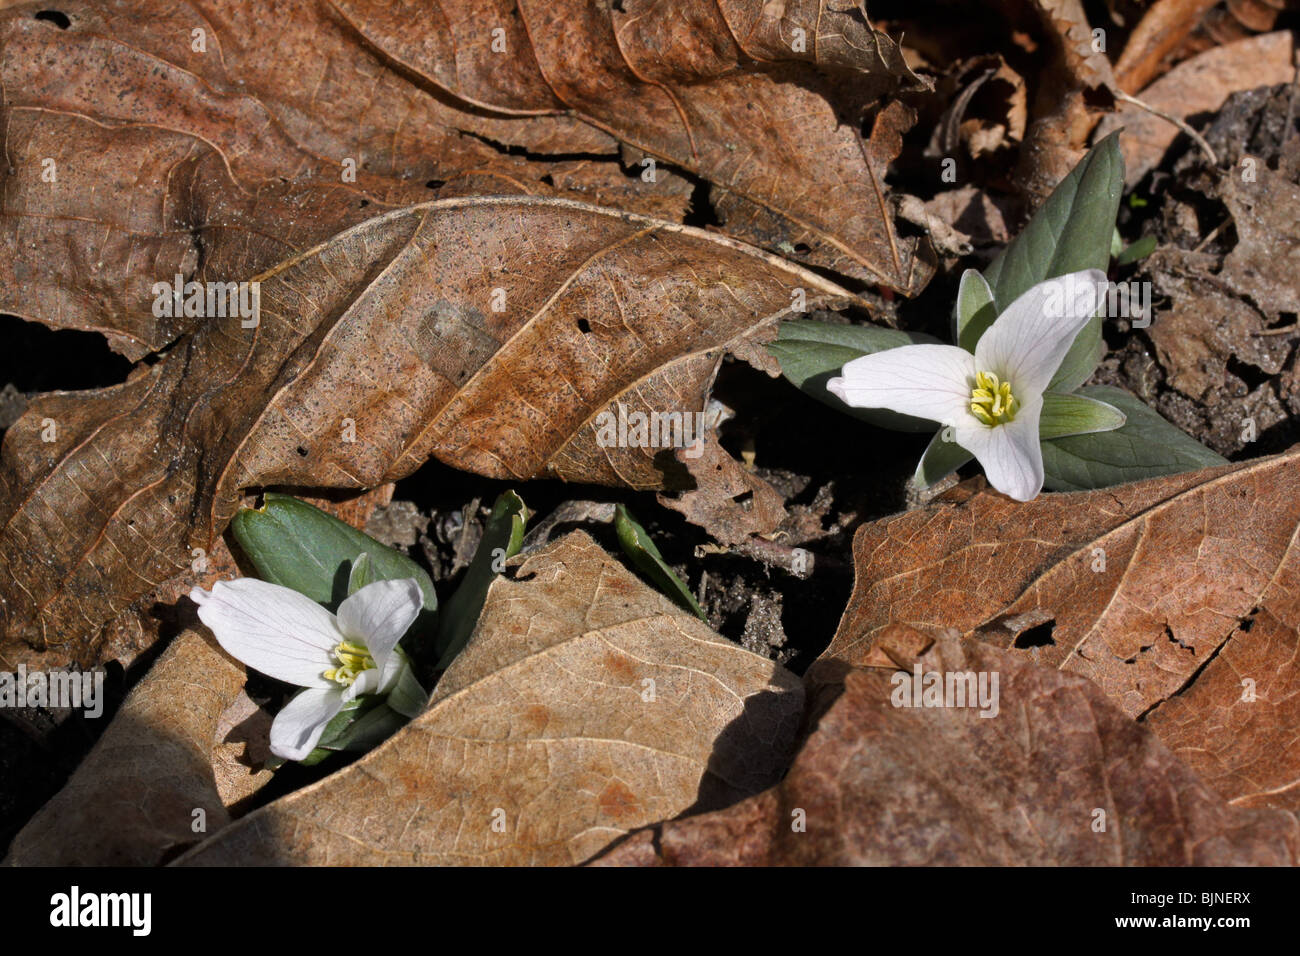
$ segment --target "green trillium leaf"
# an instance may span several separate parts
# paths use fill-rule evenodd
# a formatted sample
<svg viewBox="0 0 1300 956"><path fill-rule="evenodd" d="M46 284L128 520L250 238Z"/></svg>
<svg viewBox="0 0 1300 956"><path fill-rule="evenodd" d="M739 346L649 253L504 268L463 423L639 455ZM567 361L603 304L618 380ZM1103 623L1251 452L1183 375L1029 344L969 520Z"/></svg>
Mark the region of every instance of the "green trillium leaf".
<svg viewBox="0 0 1300 956"><path fill-rule="evenodd" d="M1117 132L1100 141L1066 176L1019 234L985 270L984 276L993 291L997 314L1001 314L1015 299L1035 285L1050 278L1089 269L1106 270L1109 264L1112 238L1123 185L1124 163ZM1088 379L1099 363L1104 350L1101 332L1102 320L1097 315L1079 333L1048 388L1070 393Z"/></svg>
<svg viewBox="0 0 1300 956"><path fill-rule="evenodd" d="M444 605L435 642L438 669L445 670L468 642L482 610L488 589L497 574L504 570L504 561L518 553L522 543L529 514L523 500L513 491L506 491L498 497L486 521L483 536L455 594Z"/></svg>
<svg viewBox="0 0 1300 956"><path fill-rule="evenodd" d="M1124 425L1111 431L1051 439L1042 443L1047 487L1052 490L1087 490L1192 470L1226 464L1226 459L1197 442L1125 390L1107 386L1091 386L1080 390L1079 395L1113 406L1127 417Z"/></svg>
<svg viewBox="0 0 1300 956"><path fill-rule="evenodd" d="M407 718L393 710L381 697L366 695L349 702L327 725L315 749L299 762L307 767L317 764L334 753L342 751L361 752L368 751L386 739L407 722Z"/></svg>
<svg viewBox="0 0 1300 956"><path fill-rule="evenodd" d="M689 589L666 563L658 549L644 528L634 519L623 505L619 504L615 510L615 528L621 547L638 569L663 593L684 609L694 614L702 620L706 620L706 616Z"/></svg>
<svg viewBox="0 0 1300 956"><path fill-rule="evenodd" d="M291 588L333 609L348 595L354 564L364 554L367 559L363 573L367 582L414 577L423 593L425 610L412 628L412 633L429 625L437 608L437 599L430 576L415 561L321 510L292 496L268 492L260 509L242 509L230 523L236 541L263 580Z"/></svg>
<svg viewBox="0 0 1300 956"><path fill-rule="evenodd" d="M914 485L921 488L928 488L972 460L973 456L951 438L951 428L945 427L935 433L920 460L913 478Z"/></svg>
<svg viewBox="0 0 1300 956"><path fill-rule="evenodd" d="M872 326L827 323L810 320L795 320L782 323L777 341L768 344L767 348L780 364L783 376L811 397L849 415L878 426L902 431L927 432L934 428L932 422L882 409L863 409L849 407L826 389L826 381L839 375L845 364L864 355L911 344L936 343L938 339L924 334Z"/></svg>
<svg viewBox="0 0 1300 956"><path fill-rule="evenodd" d="M1157 244L1155 236L1148 235L1138 240L1121 251L1116 257L1116 264L1121 266L1130 264L1148 256L1155 250Z"/></svg>
<svg viewBox="0 0 1300 956"><path fill-rule="evenodd" d="M379 579L375 577L374 566L367 552L363 552L352 561L347 590L349 597L369 584Z"/></svg>
<svg viewBox="0 0 1300 956"><path fill-rule="evenodd" d="M413 668L406 666L401 669L397 683L389 692L386 698L387 705L397 713L407 718L414 718L420 714L428 702L429 696L415 676Z"/></svg>
<svg viewBox="0 0 1300 956"><path fill-rule="evenodd" d="M963 348L973 353L978 340L993 322L998 314L992 290L982 275L974 269L967 269L962 275L954 311L954 341Z"/></svg>

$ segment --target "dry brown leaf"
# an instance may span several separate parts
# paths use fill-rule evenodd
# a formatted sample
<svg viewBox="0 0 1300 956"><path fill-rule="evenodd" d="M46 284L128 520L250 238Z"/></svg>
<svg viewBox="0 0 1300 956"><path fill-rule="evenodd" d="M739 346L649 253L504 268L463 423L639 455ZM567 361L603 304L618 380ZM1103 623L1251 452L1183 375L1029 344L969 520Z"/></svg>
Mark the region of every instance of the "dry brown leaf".
<svg viewBox="0 0 1300 956"><path fill-rule="evenodd" d="M196 317L154 315L155 282L245 280L365 219L432 198L471 194L552 194L546 154L615 158L619 142L698 173L716 184L718 210L737 234L900 289L920 289L929 273L914 262L914 242L895 236L879 174L862 154L859 102L902 84L917 85L890 40L855 28L857 14L789 8L785 21L768 22L757 0L726 3L731 23L743 26L754 56L767 60L781 52L771 45L795 16L808 16L809 53L786 50L793 82L784 82L742 54L719 11L703 2L642 17L580 2L539 6L445 0L437 10L406 4L212 0L163 4L147 0L112 5L74 0L60 5L67 27L26 7L0 14L0 103L5 202L0 214L0 310L50 325L103 332L112 346L133 359L158 351L201 323ZM601 184L590 178L571 196L653 215L682 209L681 180L665 172L663 188L620 184L612 163L602 163ZM820 79L812 61L837 64L849 46L837 39L863 42L850 83ZM492 52L493 30L503 31L508 53Z"/></svg>
<svg viewBox="0 0 1300 956"><path fill-rule="evenodd" d="M849 294L814 274L716 234L559 200L503 197L448 200L397 211L364 224L262 275L260 324L244 329L238 317L208 323L116 388L44 396L6 433L0 471L0 632L40 647L68 643L190 564L191 548L209 548L247 489L273 486L369 488L409 475L431 455L455 467L509 480L543 476L644 488L664 487L663 448L602 448L597 414L701 411L721 358L728 352L754 359L803 288L808 309L846 302ZM57 442L43 442L46 418L58 423Z"/></svg>
<svg viewBox="0 0 1300 956"><path fill-rule="evenodd" d="M1048 33L1058 48L1057 52L1074 89L1109 87L1115 82L1110 62L1104 50L1096 49L1096 37L1081 0L1030 0L1032 5Z"/></svg>
<svg viewBox="0 0 1300 956"><path fill-rule="evenodd" d="M702 176L713 184L713 202L728 232L761 245L791 250L801 260L912 294L928 281L930 266L917 260L916 243L894 234L882 176L868 157L857 128L861 112L895 90L928 88L907 67L895 43L871 27L860 5L808 0L775 5L757 0L632 0L607 5L578 0L443 0L437 20L418 16L421 6L384 0L340 0L336 6L365 42L413 74L469 104L524 116L563 114L578 117L634 149ZM912 120L903 110L888 116L905 130ZM823 77L808 64L844 71L843 76ZM493 28L500 32L497 51L493 51ZM412 21L427 25L413 32Z"/></svg>
<svg viewBox="0 0 1300 956"><path fill-rule="evenodd" d="M1225 258L1219 278L1235 292L1272 317L1285 313L1300 314L1300 185L1256 160L1251 181L1245 182L1240 175L1227 175L1220 179L1220 194L1232 218L1238 242Z"/></svg>
<svg viewBox="0 0 1300 956"><path fill-rule="evenodd" d="M427 711L387 742L336 774L255 811L185 855L185 864L569 864L583 861L625 831L676 815L698 802L712 808L760 790L778 779L790 756L804 699L799 680L778 666L725 640L639 581L582 533L574 532L542 551L515 562L516 578L494 581L472 640L441 679Z"/></svg>
<svg viewBox="0 0 1300 956"><path fill-rule="evenodd" d="M708 528L713 537L726 546L740 544L753 535L773 532L786 516L783 496L767 482L747 469L725 451L716 439L708 439L698 450L698 456L691 449L675 451L675 459L683 465L695 481L695 487L678 495L659 495L660 504L684 514L693 523Z"/></svg>
<svg viewBox="0 0 1300 956"><path fill-rule="evenodd" d="M427 183L441 194L544 192L545 165L503 155L486 141L503 138L537 151L615 152L613 139L571 118L490 118L423 93L359 43L325 4L300 1L100 4L73 0L59 6L69 25L35 17L39 7L6 11L0 18L0 83L6 91L0 114L7 177L0 231L0 310L55 326L102 331L114 348L135 359L163 347L197 324L196 318L154 316L154 283L182 274L186 281L240 281L377 213L433 198ZM203 30L203 51L195 50L194 30Z"/></svg>
<svg viewBox="0 0 1300 956"><path fill-rule="evenodd" d="M222 803L228 810L254 794L274 778L274 773L264 767L272 755L269 748L269 738L273 717L267 710L249 697L245 690L241 690L221 715L214 734L210 756L216 788Z"/></svg>
<svg viewBox="0 0 1300 956"><path fill-rule="evenodd" d="M690 180L666 168L655 170L654 182L648 182L641 175L629 176L615 163L584 159L550 163L546 176L558 191L567 197L593 204L635 212L670 221L680 221L691 211L694 186Z"/></svg>
<svg viewBox="0 0 1300 956"><path fill-rule="evenodd" d="M1040 205L1083 157L1088 135L1096 123L1085 94L1091 91L1111 89L1114 80L1109 61L1104 53L1094 50L1094 33L1080 0L1031 0L1031 5L1049 39L1050 63L1039 79L1031 106L1031 120L1028 124L1016 171L1016 183L1032 205Z"/></svg>
<svg viewBox="0 0 1300 956"><path fill-rule="evenodd" d="M1167 57L1180 47L1196 27L1204 14L1217 4L1219 0L1156 0L1144 14L1130 36L1115 66L1116 83L1127 93L1134 94L1146 86L1161 73Z"/></svg>
<svg viewBox="0 0 1300 956"><path fill-rule="evenodd" d="M965 235L978 246L1002 245L1009 241L1011 233L1007 225L1008 211L985 191L972 186L941 192L923 204L926 214L940 220L961 235Z"/></svg>
<svg viewBox="0 0 1300 956"><path fill-rule="evenodd" d="M1138 98L1151 107L1182 119L1200 114L1217 113L1232 92L1292 81L1295 73L1293 61L1294 39L1288 31L1278 31L1214 48L1183 62L1137 94ZM1117 114L1102 121L1093 136L1095 141L1122 126L1121 144L1125 157L1125 177L1127 188L1133 188L1153 168L1159 164L1167 149L1180 134L1180 130L1167 120L1129 104L1123 104Z"/></svg>
<svg viewBox="0 0 1300 956"><path fill-rule="evenodd" d="M240 569L222 537L215 537L209 546L192 548L180 557L177 572L146 593L136 598L123 610L100 626L80 633L76 639L39 648L23 641L0 639L0 666L13 671L21 662L30 670L80 666L115 661L127 668L163 635L174 633L194 622L190 611L178 608L177 602L195 587L210 589L217 580L239 576ZM329 498L303 496L306 500L357 527L362 527L376 507L392 499L393 485L389 483L358 495L335 495ZM243 500L241 505L251 507L256 502L250 497Z"/></svg>
<svg viewBox="0 0 1300 956"><path fill-rule="evenodd" d="M1266 672L1236 672L1241 664L1273 666L1300 625L1300 448L1281 456L1083 493L1044 495L1025 505L966 483L927 507L863 526L853 540L857 578L852 596L832 644L807 675L814 685L835 685L837 670L860 663L887 626L946 627L1020 652L1045 665L1091 678L1130 716L1144 715L1154 730L1177 723L1176 753L1216 783L1225 798L1300 809L1300 749L1291 746L1300 691L1294 666ZM1182 704L1167 719L1161 711L1192 692L1201 704L1194 711ZM1244 700L1243 679L1268 689ZM1235 730L1228 740L1221 735L1226 720Z"/></svg>
<svg viewBox="0 0 1300 956"><path fill-rule="evenodd" d="M239 692L245 672L193 629L180 633L124 702L101 738L64 787L33 817L14 839L5 863L20 866L56 866L155 865L227 824L229 817L216 791L209 755L220 715Z"/></svg>
<svg viewBox="0 0 1300 956"><path fill-rule="evenodd" d="M134 600L122 611L98 627L87 630L79 640L39 648L21 641L7 641L0 637L0 668L13 671L20 663L30 670L76 667L89 667L92 662L115 661L129 668L140 655L162 637L189 625L193 620L188 611L179 610L176 603L194 587L210 588L216 580L239 575L238 565L222 538L216 538L209 549L193 549L188 564L178 568L178 573Z"/></svg>
<svg viewBox="0 0 1300 956"><path fill-rule="evenodd" d="M924 672L999 675L997 716L985 717L974 707L900 707L891 702L897 670L848 670L843 692L817 725L781 785L726 810L665 823L632 835L596 860L598 865L1292 865L1300 852L1300 825L1291 813L1230 808L1144 728L1130 720L1089 681L1034 664L1014 653L941 635L915 663ZM911 666L901 671L911 681Z"/></svg>

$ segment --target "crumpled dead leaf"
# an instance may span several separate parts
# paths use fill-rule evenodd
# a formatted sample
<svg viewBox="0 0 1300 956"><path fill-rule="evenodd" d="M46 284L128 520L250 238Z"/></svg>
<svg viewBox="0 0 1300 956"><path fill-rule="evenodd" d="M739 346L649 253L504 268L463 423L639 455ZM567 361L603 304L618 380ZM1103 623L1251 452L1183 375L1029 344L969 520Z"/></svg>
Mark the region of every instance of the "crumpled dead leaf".
<svg viewBox="0 0 1300 956"><path fill-rule="evenodd" d="M183 856L183 864L569 864L583 861L625 831L676 815L692 806L716 807L762 789L780 776L792 751L804 697L799 680L778 666L715 635L706 626L642 583L579 531L541 551L514 561L515 579L498 578L492 585L472 640L440 680L428 709L394 737L347 768L253 812Z"/></svg>
<svg viewBox="0 0 1300 956"><path fill-rule="evenodd" d="M783 496L768 483L744 467L727 453L716 439L703 441L698 453L677 450L675 457L695 479L695 487L678 495L661 494L658 501L666 507L678 511L695 524L708 528L712 536L724 545L741 544L753 535L773 532L786 516Z"/></svg>
<svg viewBox="0 0 1300 956"><path fill-rule="evenodd" d="M1149 731L1127 717L1092 682L1033 663L1020 654L941 634L919 658L903 653L897 667L846 670L842 694L821 718L780 785L728 809L664 823L631 835L594 861L595 865L1287 865L1300 855L1300 823L1286 811L1241 810L1226 805ZM998 710L989 718L973 706L901 707L893 703L899 671L910 684L914 665L926 672L998 675ZM904 633L903 649L915 646Z"/></svg>
<svg viewBox="0 0 1300 956"><path fill-rule="evenodd" d="M1235 670L1242 664L1264 666L1279 662L1300 623L1300 453L1300 447L1283 455L1084 493L1043 495L1022 505L968 481L927 507L862 526L853 540L857 581L833 643L808 672L809 686L833 689L843 668L863 663L878 637L888 626L943 627L1025 654L1038 663L1093 679L1130 717L1143 717L1159 735L1164 726L1177 726L1169 742L1193 769L1206 773L1226 799L1300 809L1300 750L1290 746L1298 686L1294 667L1262 672ZM1194 692L1199 707L1174 702ZM1246 679L1256 688L1252 699L1243 699ZM1225 721L1235 732L1223 737Z"/></svg>
<svg viewBox="0 0 1300 956"><path fill-rule="evenodd" d="M1156 0L1145 12L1133 30L1115 65L1116 82L1126 93L1135 94L1158 76L1169 56L1174 53L1193 31L1204 14L1217 4L1218 0Z"/></svg>
<svg viewBox="0 0 1300 956"><path fill-rule="evenodd" d="M1224 176L1220 182L1220 192L1232 218L1238 241L1225 258L1219 278L1237 294L1248 299L1259 309L1275 319L1283 313L1300 314L1300 281L1296 278L1300 265L1300 184L1256 162L1251 183L1236 175ZM1300 160L1300 149L1294 140L1281 160L1294 163Z"/></svg>
<svg viewBox="0 0 1300 956"><path fill-rule="evenodd" d="M885 200L883 173L855 127L863 112L892 92L929 88L907 66L895 42L871 27L860 5L808 0L775 5L754 0L632 0L606 5L577 0L443 0L439 19L414 32L412 7L383 0L347 0L335 6L370 47L463 102L516 115L575 115L635 150L700 175L713 184L712 201L729 233L770 248L789 247L794 258L911 293L923 287L931 269L917 260L917 243L896 236ZM911 122L905 110L897 109L879 115L901 133ZM525 54L506 56L493 48L489 25L501 30L497 47Z"/></svg>
<svg viewBox="0 0 1300 956"><path fill-rule="evenodd" d="M216 788L209 756L220 716L242 687L245 671L194 629L180 633L120 707L104 734L64 787L27 824L14 839L4 863L17 866L100 866L157 865L230 821Z"/></svg>
<svg viewBox="0 0 1300 956"><path fill-rule="evenodd" d="M103 332L113 347L134 360L161 349L201 324L195 317L154 315L159 281L242 281L370 217L433 198L472 194L555 194L657 215L682 208L682 180L666 171L663 190L628 185L615 166L620 145L696 173L714 184L716 208L732 233L852 275L916 292L930 273L916 258L916 243L894 233L882 177L858 134L862 112L895 88L925 86L908 71L891 40L865 26L855 11L796 4L775 20L758 0L697 1L666 11L636 0L613 8L575 1L545 4L443 0L434 16L425 6L382 2L129 2L113 5L71 0L59 6L67 25L37 16L36 5L0 13L0 117L6 201L0 217L0 310L57 327ZM552 175L546 155L599 159L603 170L578 185ZM821 75L817 65L848 71L843 80ZM808 43L793 43L800 22Z"/></svg>
<svg viewBox="0 0 1300 956"><path fill-rule="evenodd" d="M6 434L0 461L0 632L42 648L72 641L187 565L193 548L206 548L231 518L243 490L272 486L369 488L406 476L432 456L458 468L508 480L543 476L644 488L664 488L663 447L604 447L598 414L703 411L717 367L728 352L754 360L802 291L808 309L845 303L850 294L811 272L717 234L560 200L476 197L413 206L363 224L261 276L260 324L245 329L238 317L208 323L116 388L41 396ZM44 442L45 418L57 422L57 441Z"/></svg>
<svg viewBox="0 0 1300 956"><path fill-rule="evenodd" d="M1085 94L1113 88L1114 79L1109 60L1104 53L1095 49L1093 31L1081 0L1030 0L1030 5L1047 35L1051 61L1036 82L1029 83L1035 91L1016 170L1016 183L1032 206L1040 205L1083 156L1088 135L1096 121Z"/></svg>

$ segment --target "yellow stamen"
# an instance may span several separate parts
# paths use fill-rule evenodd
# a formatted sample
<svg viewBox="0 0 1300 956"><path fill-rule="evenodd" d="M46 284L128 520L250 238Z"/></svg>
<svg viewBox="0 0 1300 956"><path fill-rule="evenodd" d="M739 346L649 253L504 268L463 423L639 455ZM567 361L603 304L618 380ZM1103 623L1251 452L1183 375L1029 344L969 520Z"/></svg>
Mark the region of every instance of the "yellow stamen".
<svg viewBox="0 0 1300 956"><path fill-rule="evenodd" d="M378 667L364 644L357 642L343 641L334 647L331 653L341 666L324 671L324 677L345 687L351 686L359 675L366 670Z"/></svg>
<svg viewBox="0 0 1300 956"><path fill-rule="evenodd" d="M995 373L981 371L976 374L969 405L971 413L982 423L989 426L1004 424L1013 420L1019 403L1014 396L1009 382L1001 382Z"/></svg>

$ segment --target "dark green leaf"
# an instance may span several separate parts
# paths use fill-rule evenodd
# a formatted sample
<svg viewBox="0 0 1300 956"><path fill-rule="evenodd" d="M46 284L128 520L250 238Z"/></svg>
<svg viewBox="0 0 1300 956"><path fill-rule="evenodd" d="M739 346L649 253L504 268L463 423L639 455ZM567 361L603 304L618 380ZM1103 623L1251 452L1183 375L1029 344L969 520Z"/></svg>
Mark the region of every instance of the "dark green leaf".
<svg viewBox="0 0 1300 956"><path fill-rule="evenodd" d="M1124 163L1116 132L1099 142L1063 180L1022 231L983 273L993 291L998 315L1018 297L1037 283L1051 278L1088 269L1107 270L1110 258L1111 239L1123 186ZM1062 392L1073 391L1089 377L1102 356L1101 317L1094 317L1078 336L1049 387Z"/></svg>
<svg viewBox="0 0 1300 956"><path fill-rule="evenodd" d="M809 320L794 320L781 324L778 340L767 345L769 351L779 362L784 376L808 395L843 412L870 423L895 430L925 432L935 428L932 422L882 409L851 408L825 389L826 381L839 375L844 365L863 355L911 344L934 343L938 341L931 336L880 327L826 323Z"/></svg>
<svg viewBox="0 0 1300 956"><path fill-rule="evenodd" d="M313 506L288 495L266 493L262 509L242 509L230 523L236 540L263 580L289 587L327 606L334 607L347 595L353 563L364 552L368 557L370 581L415 577L423 593L425 609L413 631L429 626L438 605L430 576L410 558Z"/></svg>
<svg viewBox="0 0 1300 956"><path fill-rule="evenodd" d="M1228 463L1225 459L1188 436L1129 393L1110 386L1091 386L1080 390L1079 395L1105 402L1123 412L1127 418L1125 425L1113 431L1053 439L1042 443L1047 487L1052 490L1086 490Z"/></svg>
<svg viewBox="0 0 1300 956"><path fill-rule="evenodd" d="M615 510L615 527L620 544L624 551L641 572L663 593L684 609L692 612L702 620L706 620L706 616L689 589L666 563L647 532L620 503Z"/></svg>
<svg viewBox="0 0 1300 956"><path fill-rule="evenodd" d="M489 587L498 572L504 569L504 561L519 552L529 514L521 498L514 491L506 491L498 497L487 520L481 541L456 592L444 605L435 645L439 669L446 669L468 641L478 620Z"/></svg>

